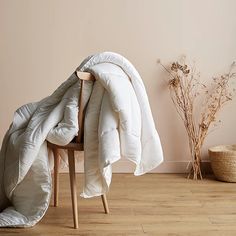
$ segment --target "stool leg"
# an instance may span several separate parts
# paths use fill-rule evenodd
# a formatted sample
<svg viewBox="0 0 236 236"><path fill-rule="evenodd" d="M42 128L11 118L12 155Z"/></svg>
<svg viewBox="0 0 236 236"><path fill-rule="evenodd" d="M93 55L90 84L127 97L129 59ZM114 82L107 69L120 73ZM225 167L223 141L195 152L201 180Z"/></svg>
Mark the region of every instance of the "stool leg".
<svg viewBox="0 0 236 236"><path fill-rule="evenodd" d="M102 200L104 209L106 214L110 213L109 212L109 209L107 199L105 194L101 195Z"/></svg>
<svg viewBox="0 0 236 236"><path fill-rule="evenodd" d="M78 227L78 216L77 201L76 184L75 166L75 162L74 151L72 150L68 150L68 159L69 165L70 183L71 190L72 208L73 212L74 228L77 229Z"/></svg>
<svg viewBox="0 0 236 236"><path fill-rule="evenodd" d="M59 171L60 157L58 151L58 149L57 148L53 148L54 162L54 207L58 206L58 200L59 184Z"/></svg>

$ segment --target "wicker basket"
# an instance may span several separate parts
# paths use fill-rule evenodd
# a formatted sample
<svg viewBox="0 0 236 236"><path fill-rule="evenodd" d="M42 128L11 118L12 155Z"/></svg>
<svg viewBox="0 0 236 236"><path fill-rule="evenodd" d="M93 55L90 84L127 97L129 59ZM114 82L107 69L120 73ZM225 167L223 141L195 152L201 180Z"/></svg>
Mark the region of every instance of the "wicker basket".
<svg viewBox="0 0 236 236"><path fill-rule="evenodd" d="M223 146L218 146L210 148L209 151L209 155L211 163L212 171L213 169L214 174L218 180L229 182L236 182L236 145L221 145Z"/></svg>

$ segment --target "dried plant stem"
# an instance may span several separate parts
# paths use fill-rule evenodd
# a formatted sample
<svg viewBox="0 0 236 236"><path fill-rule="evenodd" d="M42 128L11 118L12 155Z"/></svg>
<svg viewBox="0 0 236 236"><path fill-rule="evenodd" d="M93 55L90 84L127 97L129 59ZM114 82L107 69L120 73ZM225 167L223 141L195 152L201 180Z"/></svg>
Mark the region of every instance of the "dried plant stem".
<svg viewBox="0 0 236 236"><path fill-rule="evenodd" d="M202 179L201 162L201 150L205 139L208 133L209 128L212 123L215 122L215 117L225 103L232 100L233 94L229 87L229 81L236 78L236 73L234 73L235 63L231 65L229 73L213 79L212 90L207 90L205 85L200 82L200 75L196 73L195 66L190 67L184 63L184 66L177 62L172 63L171 69L169 69L160 62L159 63L170 76L169 83L169 89L172 101L175 106L176 110L183 122L188 136L190 152L191 154L191 167L187 177L195 180ZM200 92L205 92L206 96L203 105L198 111L201 117L197 120L195 105L195 99L200 96ZM232 92L236 92L234 88Z"/></svg>

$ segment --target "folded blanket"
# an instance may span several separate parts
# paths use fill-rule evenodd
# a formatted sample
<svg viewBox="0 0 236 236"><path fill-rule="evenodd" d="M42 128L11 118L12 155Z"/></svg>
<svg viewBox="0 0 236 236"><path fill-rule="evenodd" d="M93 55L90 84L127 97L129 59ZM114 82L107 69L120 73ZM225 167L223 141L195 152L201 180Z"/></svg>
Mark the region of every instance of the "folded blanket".
<svg viewBox="0 0 236 236"><path fill-rule="evenodd" d="M95 83L86 82L85 101L89 101L85 118L84 155L85 183L81 196L86 197L98 196L108 191L112 175L111 164L123 156L136 164L135 175L141 175L158 166L163 160L162 149L152 116L144 85L138 73L129 61L120 55L109 52L104 52L86 58L76 70L92 72L96 79ZM36 103L24 105L15 112L13 121L4 138L0 154L0 227L26 227L35 225L43 216L48 208L51 192L51 181L46 140L59 145L65 145L71 141L78 132L78 122L77 118L78 106L78 99L80 91L80 82L74 72L68 80L61 85L52 95Z"/></svg>

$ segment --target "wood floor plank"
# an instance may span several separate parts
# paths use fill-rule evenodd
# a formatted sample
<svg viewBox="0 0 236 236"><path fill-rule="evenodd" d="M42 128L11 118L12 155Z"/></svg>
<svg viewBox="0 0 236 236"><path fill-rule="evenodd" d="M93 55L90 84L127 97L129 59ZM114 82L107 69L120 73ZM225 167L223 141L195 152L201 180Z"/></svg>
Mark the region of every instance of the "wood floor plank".
<svg viewBox="0 0 236 236"><path fill-rule="evenodd" d="M227 183L215 181L213 177L208 177L201 181L188 180L185 175L177 174L147 174L142 176L136 177L131 174L114 174L109 194L107 196L110 209L110 214L104 214L102 202L100 197L89 199L83 199L78 196L79 216L79 229L73 229L73 220L71 206L69 182L69 178L67 174L60 174L59 206L55 208L52 203L43 219L34 227L30 228L18 228L0 229L0 235L7 236L19 235L26 236L84 235L99 236L113 235L122 236L166 235L171 236L185 235L194 236L202 235L213 236L236 236L236 188L234 183ZM78 192L82 192L83 175L77 174Z"/></svg>

